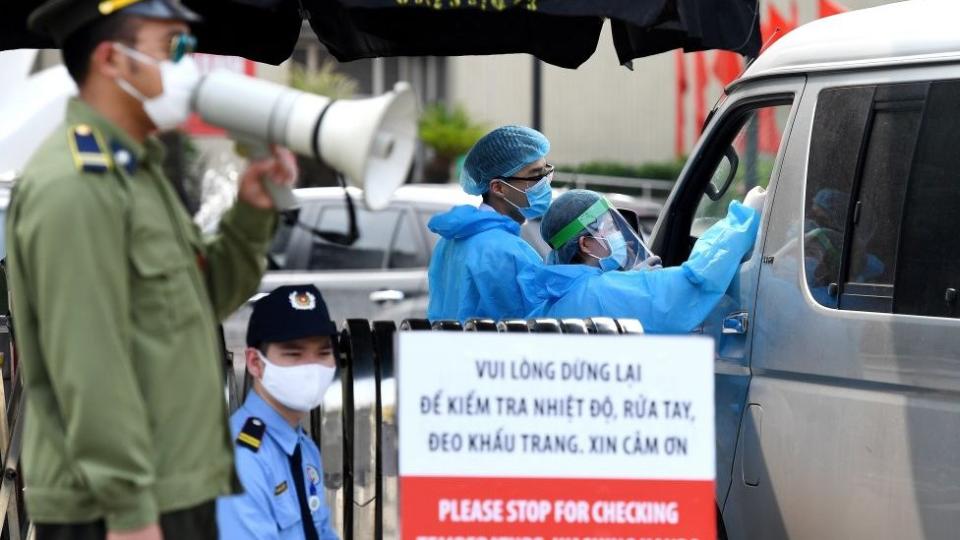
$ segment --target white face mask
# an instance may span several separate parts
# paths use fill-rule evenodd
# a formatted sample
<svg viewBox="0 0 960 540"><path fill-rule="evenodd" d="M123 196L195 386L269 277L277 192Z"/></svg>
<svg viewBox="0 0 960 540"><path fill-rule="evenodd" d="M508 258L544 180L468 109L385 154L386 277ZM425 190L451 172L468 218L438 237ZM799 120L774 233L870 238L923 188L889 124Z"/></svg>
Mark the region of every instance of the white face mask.
<svg viewBox="0 0 960 540"><path fill-rule="evenodd" d="M321 404L326 391L334 379L336 368L315 363L292 366L279 366L270 362L261 352L257 351L258 356L264 363L264 372L261 381L265 389L279 402L290 409L303 412L308 412Z"/></svg>
<svg viewBox="0 0 960 540"><path fill-rule="evenodd" d="M114 43L114 48L136 61L159 66L163 89L160 95L150 98L145 96L124 79L116 79L117 84L125 91L143 104L145 112L157 128L162 131L173 129L187 120L191 111L191 102L194 91L200 80L198 69L191 56L186 56L175 63L169 60L159 61L141 52L120 43Z"/></svg>

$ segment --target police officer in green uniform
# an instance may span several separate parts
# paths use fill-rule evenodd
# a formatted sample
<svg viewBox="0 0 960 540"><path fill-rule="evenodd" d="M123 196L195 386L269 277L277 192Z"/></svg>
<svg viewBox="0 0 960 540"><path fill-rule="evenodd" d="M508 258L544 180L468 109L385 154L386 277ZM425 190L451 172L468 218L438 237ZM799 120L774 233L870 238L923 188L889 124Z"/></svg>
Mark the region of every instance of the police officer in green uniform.
<svg viewBox="0 0 960 540"><path fill-rule="evenodd" d="M161 169L163 146L151 135L181 123L188 115L190 91L198 78L188 53L194 44L188 26L199 18L176 0L48 0L30 16L31 27L52 36L62 49L64 62L79 88L79 98L68 102L65 121L34 154L14 190L6 230L14 314L27 398L23 459L27 511L40 540L55 538L129 540L216 538L215 497L238 492L223 392L217 324L253 294L265 268L265 254L276 221L272 203L262 181L291 184L297 172L291 153L276 148L272 157L252 163L239 180L238 202L223 218L216 238L203 239Z"/></svg>

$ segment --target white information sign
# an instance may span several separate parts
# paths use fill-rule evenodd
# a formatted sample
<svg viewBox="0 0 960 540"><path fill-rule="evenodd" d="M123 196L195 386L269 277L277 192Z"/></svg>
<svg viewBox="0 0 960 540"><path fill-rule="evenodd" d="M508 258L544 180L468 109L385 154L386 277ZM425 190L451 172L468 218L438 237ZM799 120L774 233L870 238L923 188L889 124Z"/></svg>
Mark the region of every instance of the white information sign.
<svg viewBox="0 0 960 540"><path fill-rule="evenodd" d="M606 538L709 538L715 533L714 490L713 341L701 337L599 336L433 332L399 333L398 394L402 539L454 539L468 534L474 538L585 538L601 534Z"/></svg>

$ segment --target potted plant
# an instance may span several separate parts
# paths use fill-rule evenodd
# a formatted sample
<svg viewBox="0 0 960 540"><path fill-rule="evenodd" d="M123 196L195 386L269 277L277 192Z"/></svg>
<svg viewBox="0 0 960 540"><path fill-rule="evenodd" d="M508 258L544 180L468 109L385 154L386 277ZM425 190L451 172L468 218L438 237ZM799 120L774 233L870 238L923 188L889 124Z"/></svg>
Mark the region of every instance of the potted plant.
<svg viewBox="0 0 960 540"><path fill-rule="evenodd" d="M428 182L445 183L456 176L453 166L461 162L465 154L486 131L486 127L482 124L473 122L464 108L459 106L450 107L441 103L435 103L425 109L419 121L419 137L432 151L432 157L425 167L423 181Z"/></svg>

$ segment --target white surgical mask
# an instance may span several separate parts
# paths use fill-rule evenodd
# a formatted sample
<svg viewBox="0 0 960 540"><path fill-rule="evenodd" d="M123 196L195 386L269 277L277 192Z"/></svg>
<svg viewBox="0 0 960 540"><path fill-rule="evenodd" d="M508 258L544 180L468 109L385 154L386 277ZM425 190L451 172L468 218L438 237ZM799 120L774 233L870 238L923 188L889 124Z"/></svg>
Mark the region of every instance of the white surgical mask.
<svg viewBox="0 0 960 540"><path fill-rule="evenodd" d="M270 362L261 352L257 351L258 356L264 363L264 372L261 381L265 389L279 402L290 409L303 412L308 412L321 404L326 391L334 379L336 368L315 363L292 366L279 366Z"/></svg>
<svg viewBox="0 0 960 540"><path fill-rule="evenodd" d="M187 120L191 111L191 101L194 91L200 80L198 69L191 56L185 56L175 63L169 60L157 60L137 50L120 43L114 43L115 49L137 61L158 66L160 70L163 89L160 95L150 98L145 96L124 79L116 79L118 86L143 104L145 112L157 128L162 131L173 129Z"/></svg>

